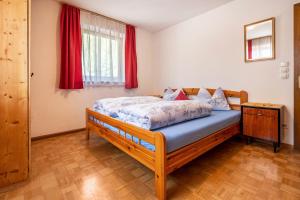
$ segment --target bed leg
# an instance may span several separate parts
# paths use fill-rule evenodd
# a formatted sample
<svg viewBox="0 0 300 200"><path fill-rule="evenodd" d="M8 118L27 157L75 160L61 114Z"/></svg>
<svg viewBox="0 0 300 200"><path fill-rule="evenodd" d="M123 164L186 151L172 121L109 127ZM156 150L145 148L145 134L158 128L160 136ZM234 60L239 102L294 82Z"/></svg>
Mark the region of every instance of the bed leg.
<svg viewBox="0 0 300 200"><path fill-rule="evenodd" d="M90 138L90 131L88 127L86 127L86 140L89 140Z"/></svg>
<svg viewBox="0 0 300 200"><path fill-rule="evenodd" d="M88 115L89 117L88 113L88 109L86 109L86 140L89 140L90 138L90 130L88 124Z"/></svg>
<svg viewBox="0 0 300 200"><path fill-rule="evenodd" d="M157 198L160 200L166 200L166 184L167 180L166 169L166 143L164 135L160 133L156 133L155 140L155 148L156 146L155 155L155 186Z"/></svg>

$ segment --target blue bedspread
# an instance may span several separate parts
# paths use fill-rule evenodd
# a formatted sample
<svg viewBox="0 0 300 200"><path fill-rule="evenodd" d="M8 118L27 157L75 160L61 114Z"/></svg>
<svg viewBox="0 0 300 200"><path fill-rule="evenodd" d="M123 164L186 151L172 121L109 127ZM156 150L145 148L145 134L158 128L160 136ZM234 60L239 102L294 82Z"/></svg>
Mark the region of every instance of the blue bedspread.
<svg viewBox="0 0 300 200"><path fill-rule="evenodd" d="M157 131L161 132L165 135L167 143L167 151L168 153L176 150L182 147L192 143L213 133L235 123L239 122L241 115L240 111L231 110L229 111L212 111L211 115L207 117L192 120L166 127L156 130Z"/></svg>
<svg viewBox="0 0 300 200"><path fill-rule="evenodd" d="M161 132L165 135L167 144L167 152L169 153L205 137L215 132L240 121L241 114L240 111L231 110L229 111L212 111L211 115L207 117L192 120L183 122L166 127L154 130L153 131ZM151 144L141 140L141 144L148 149L155 152L155 147ZM106 127L116 132L119 130L109 125L105 124L105 128ZM133 137L134 142L138 143L138 138ZM126 134L126 138L131 139L131 135ZM124 136L124 131L119 133Z"/></svg>

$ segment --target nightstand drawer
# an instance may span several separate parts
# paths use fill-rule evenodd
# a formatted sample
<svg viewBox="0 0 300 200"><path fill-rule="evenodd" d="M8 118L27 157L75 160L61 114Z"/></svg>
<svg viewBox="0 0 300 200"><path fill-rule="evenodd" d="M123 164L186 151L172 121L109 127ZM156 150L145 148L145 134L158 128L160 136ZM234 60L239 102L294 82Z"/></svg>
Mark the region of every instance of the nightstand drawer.
<svg viewBox="0 0 300 200"><path fill-rule="evenodd" d="M276 110L266 109L254 108L248 107L244 107L243 110L243 114L250 115L264 116L269 117L278 117L278 111Z"/></svg>
<svg viewBox="0 0 300 200"><path fill-rule="evenodd" d="M278 118L276 117L272 117L264 115L244 114L243 117L243 131L244 135L262 139L274 141L278 142Z"/></svg>

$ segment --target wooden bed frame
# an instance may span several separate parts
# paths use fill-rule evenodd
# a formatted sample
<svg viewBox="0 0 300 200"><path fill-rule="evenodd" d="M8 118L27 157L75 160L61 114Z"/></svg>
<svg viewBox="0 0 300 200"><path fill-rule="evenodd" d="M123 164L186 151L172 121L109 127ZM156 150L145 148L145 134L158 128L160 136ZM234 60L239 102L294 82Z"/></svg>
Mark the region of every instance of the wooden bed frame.
<svg viewBox="0 0 300 200"><path fill-rule="evenodd" d="M167 175L204 153L235 135L239 134L241 131L241 127L240 123L229 126L195 142L170 153L167 153L166 148L166 140L163 134L159 132L155 132L143 129L138 127L99 113L87 108L86 111L86 121L87 139L89 139L90 131L94 131L96 134L105 139L118 148L143 164L150 169L155 172L155 180L156 194L159 200L166 200L166 189ZM244 91L234 91L224 90L226 97L239 98L241 103L239 104L230 104L231 108L235 110L240 110L240 105L248 101L248 94ZM104 124L111 125L119 130L131 135L138 138L138 145L131 136L131 140L105 127ZM194 95L198 94L199 88L185 88L184 90L187 95ZM155 151L150 151L141 145L141 140L145 141L155 146ZM215 89L207 89L212 94L214 93Z"/></svg>

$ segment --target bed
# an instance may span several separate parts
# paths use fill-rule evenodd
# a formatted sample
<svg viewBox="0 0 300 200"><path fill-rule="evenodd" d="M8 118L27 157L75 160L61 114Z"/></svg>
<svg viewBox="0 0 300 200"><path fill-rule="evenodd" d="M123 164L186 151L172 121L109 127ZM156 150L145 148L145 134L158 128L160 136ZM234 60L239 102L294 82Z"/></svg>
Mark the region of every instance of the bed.
<svg viewBox="0 0 300 200"><path fill-rule="evenodd" d="M236 91L224 90L226 97L231 98L239 99L239 103L230 103L232 111L213 111L210 117L199 118L179 123L150 131L124 122L118 119L100 113L88 108L86 110L86 121L87 139L89 139L90 133L92 131L135 159L143 164L155 173L155 186L157 198L161 200L166 199L166 183L167 175L221 143L234 136L241 133L240 104L244 103L248 101L248 94L244 91ZM183 88L184 92L188 95L196 95L200 88ZM216 89L207 89L212 95Z"/></svg>

